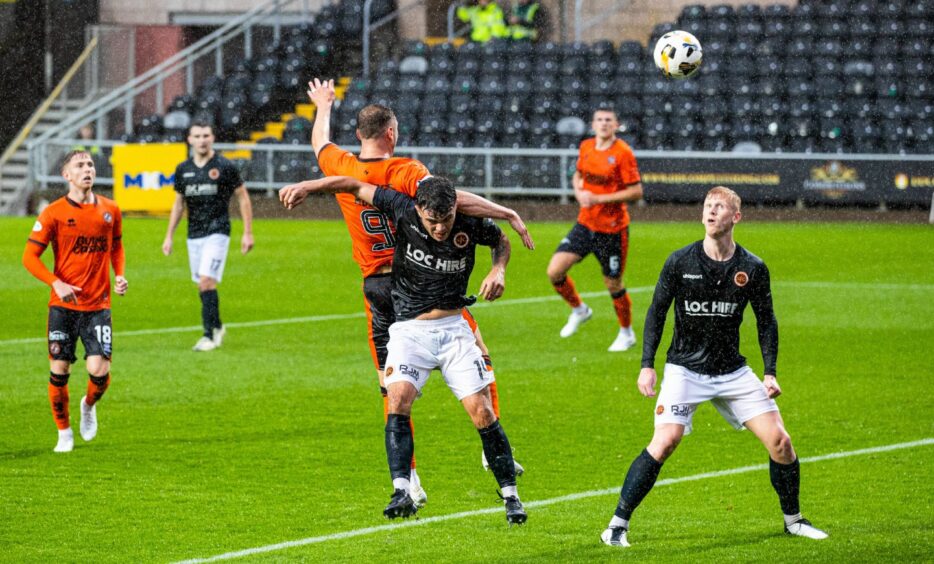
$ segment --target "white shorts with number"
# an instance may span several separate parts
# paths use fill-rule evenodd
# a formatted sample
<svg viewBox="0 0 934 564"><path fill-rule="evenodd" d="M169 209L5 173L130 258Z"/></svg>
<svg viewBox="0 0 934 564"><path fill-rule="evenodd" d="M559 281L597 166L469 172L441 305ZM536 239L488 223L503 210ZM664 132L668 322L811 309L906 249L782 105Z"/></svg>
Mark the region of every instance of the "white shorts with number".
<svg viewBox="0 0 934 564"><path fill-rule="evenodd" d="M212 234L205 237L187 240L190 268L193 281L197 283L202 276L208 277L221 282L227 256L230 240L229 236L221 234Z"/></svg>
<svg viewBox="0 0 934 564"><path fill-rule="evenodd" d="M712 376L700 374L678 365L665 364L664 376L656 405L655 418L655 426L672 423L683 425L685 435L692 431L692 418L699 404L709 400L726 420L736 429L742 429L745 422L764 413L779 410L776 402L769 397L763 384L749 367L745 366L729 374Z"/></svg>
<svg viewBox="0 0 934 564"><path fill-rule="evenodd" d="M482 354L476 343L476 339L467 322L460 314L436 320L411 320L393 323L389 328L389 338L384 383L386 387L401 381L410 382L420 393L432 370L438 367L447 385L459 400L481 391L495 380L493 373L486 370Z"/></svg>

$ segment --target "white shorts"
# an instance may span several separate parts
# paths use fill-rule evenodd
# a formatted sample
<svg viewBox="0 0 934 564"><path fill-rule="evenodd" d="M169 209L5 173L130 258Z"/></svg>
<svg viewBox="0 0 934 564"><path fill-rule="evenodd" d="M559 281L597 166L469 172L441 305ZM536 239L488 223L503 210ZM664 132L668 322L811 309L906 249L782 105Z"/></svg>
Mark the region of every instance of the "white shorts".
<svg viewBox="0 0 934 564"><path fill-rule="evenodd" d="M227 256L230 240L229 236L221 234L212 234L205 237L187 240L189 261L192 279L197 284L202 276L208 277L221 282Z"/></svg>
<svg viewBox="0 0 934 564"><path fill-rule="evenodd" d="M447 385L459 400L481 391L494 381L493 372L487 370L475 337L466 320L460 314L436 320L411 320L393 323L389 328L384 385L388 387L393 383L403 381L411 383L420 393L433 369L438 368Z"/></svg>
<svg viewBox="0 0 934 564"><path fill-rule="evenodd" d="M764 413L779 410L776 402L769 397L763 384L749 367L745 366L732 373L714 376L699 374L679 365L665 364L664 376L656 405L655 418L655 425L674 423L684 425L684 434L689 434L692 429L692 418L699 404L709 400L726 420L736 429L742 429L745 422Z"/></svg>

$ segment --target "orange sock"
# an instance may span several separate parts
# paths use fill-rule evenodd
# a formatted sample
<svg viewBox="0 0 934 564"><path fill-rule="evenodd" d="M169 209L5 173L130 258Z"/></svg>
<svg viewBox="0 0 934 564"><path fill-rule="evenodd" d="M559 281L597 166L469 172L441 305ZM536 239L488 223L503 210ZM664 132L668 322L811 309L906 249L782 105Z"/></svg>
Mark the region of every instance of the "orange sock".
<svg viewBox="0 0 934 564"><path fill-rule="evenodd" d="M93 406L98 401L99 401L109 387L110 379L110 373L100 377L89 375L88 388L86 399L87 406Z"/></svg>
<svg viewBox="0 0 934 564"><path fill-rule="evenodd" d="M495 381L490 384L489 388L491 397L492 408L495 415L498 420L500 417L499 398L496 383Z"/></svg>
<svg viewBox="0 0 934 564"><path fill-rule="evenodd" d="M414 443L414 425L412 422L411 416L409 419L409 425L413 440L413 445ZM416 468L416 460L414 452L414 448L413 451L411 462L411 468L414 469Z"/></svg>
<svg viewBox="0 0 934 564"><path fill-rule="evenodd" d="M553 285L555 289L573 309L581 305L581 300L577 292L574 284L571 278L568 275L564 280L558 283L554 283Z"/></svg>
<svg viewBox="0 0 934 564"><path fill-rule="evenodd" d="M69 405L69 393L67 384L70 374L65 374L61 375L50 372L50 378L48 386L48 393L54 420L58 429L63 430L70 428Z"/></svg>
<svg viewBox="0 0 934 564"><path fill-rule="evenodd" d="M632 301L625 288L618 292L611 295L616 313L621 327L631 327L632 323Z"/></svg>

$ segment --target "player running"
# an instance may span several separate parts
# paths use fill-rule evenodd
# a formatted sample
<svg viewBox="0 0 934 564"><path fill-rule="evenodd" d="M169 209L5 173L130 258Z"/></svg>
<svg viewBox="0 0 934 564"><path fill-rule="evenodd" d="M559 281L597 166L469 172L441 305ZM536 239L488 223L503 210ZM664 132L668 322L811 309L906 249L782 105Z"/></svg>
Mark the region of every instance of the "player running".
<svg viewBox="0 0 934 564"><path fill-rule="evenodd" d="M188 227L187 244L192 280L197 283L202 306L203 334L192 349L203 352L213 350L221 346L226 330L220 318L217 286L222 279L230 241L229 199L236 194L244 229L241 240L241 254L247 254L254 246L252 231L252 208L248 193L236 166L213 149L214 137L213 128L208 122L195 122L190 126L187 140L193 151L193 155L177 167L174 175L176 196L170 215L167 233L162 246L163 253L167 256L171 254L173 247L173 236L181 218L184 208L188 208Z"/></svg>
<svg viewBox="0 0 934 564"><path fill-rule="evenodd" d="M48 346L50 365L48 393L54 419L58 429L58 440L53 452L73 451L74 439L70 424L68 383L79 336L83 344L89 378L87 392L80 402L80 433L85 442L94 439L98 429L96 405L109 387L112 350L112 323L110 305L110 265L115 273L114 291L119 295L126 294L128 283L124 275L125 255L122 243L122 216L115 202L93 193L96 172L92 155L84 150L72 150L63 157L61 172L68 185L68 194L48 205L38 217L24 251L23 264L30 273L51 287L48 321ZM53 273L49 271L40 258L50 244L54 255Z"/></svg>
<svg viewBox="0 0 934 564"><path fill-rule="evenodd" d="M626 203L639 200L643 194L641 180L634 154L627 143L614 135L620 126L614 110L599 109L594 112L591 126L597 136L581 142L576 171L572 180L575 196L581 207L577 222L560 244L547 267L547 274L553 286L572 309L567 322L559 333L562 338L571 337L581 325L592 317L592 309L582 301L568 273L573 266L592 252L601 265L605 285L613 301L620 327L618 334L608 350L612 352L626 351L637 342L631 326L632 303L623 281L629 242L628 228L630 219Z"/></svg>
<svg viewBox="0 0 934 564"><path fill-rule="evenodd" d="M664 462L671 456L685 434L691 433L693 415L699 404L709 400L733 427L750 429L769 451L771 482L779 498L787 534L822 540L829 535L811 525L799 512L800 469L798 459L774 399L782 393L776 378L778 328L772 305L769 270L762 260L734 242L732 231L741 218L739 195L726 187L714 187L706 196L702 217L706 232L704 239L672 253L662 269L645 322L642 367L638 380L639 391L646 397L655 396L656 373L654 363L669 307L675 302L675 334L668 351L664 376L655 409L655 433L649 445L632 463L624 481L615 514L600 538L608 545L626 547L630 516L653 486ZM747 304L751 304L757 320L759 341L764 363L764 381L759 381L739 351L739 330Z"/></svg>
<svg viewBox="0 0 934 564"><path fill-rule="evenodd" d="M289 209L313 192L347 193L389 215L397 227L391 292L396 321L390 326L384 383L389 396L386 430L386 449L394 490L384 515L391 518L415 515L418 507L411 495L411 463L414 445L410 422L412 405L435 368L439 368L446 383L467 411L481 437L483 450L502 491L507 521L512 525L526 522L526 515L516 489L516 469L508 439L493 409L490 387L496 378L488 368L472 331L463 314L464 308L476 302L476 296L466 297L467 284L474 265L476 244L492 247L492 269L480 285L479 295L489 301L499 298L504 292L505 269L510 257L509 239L494 222L458 214L455 190L449 179L432 177L422 181L414 200L402 193L345 177L329 177L285 187L280 192L280 199Z"/></svg>
<svg viewBox="0 0 934 564"><path fill-rule="evenodd" d="M398 134L398 123L392 109L376 104L366 106L358 113L357 134L361 144L360 154L356 156L330 142L330 114L336 95L332 81L321 81L317 78L308 84L308 95L316 110L311 142L321 170L327 176L349 176L361 181L392 188L411 197L415 196L419 183L430 176L428 169L417 160L393 156ZM351 236L353 258L361 268L371 354L375 364L384 401L384 417L388 415L388 403L383 379L389 335L388 329L395 319L390 292L395 233L386 215L348 193L338 193L336 197ZM458 206L462 213L507 220L521 236L525 245L532 249L532 241L521 219L514 211L467 192L457 191ZM488 370L492 371L492 363L473 315L464 307L463 314L474 333ZM412 496L420 506L428 500L415 469L415 462L413 457ZM495 382L490 387L494 412L499 415L498 395ZM488 467L486 457L482 455L483 467ZM521 474L524 470L517 462L517 471Z"/></svg>

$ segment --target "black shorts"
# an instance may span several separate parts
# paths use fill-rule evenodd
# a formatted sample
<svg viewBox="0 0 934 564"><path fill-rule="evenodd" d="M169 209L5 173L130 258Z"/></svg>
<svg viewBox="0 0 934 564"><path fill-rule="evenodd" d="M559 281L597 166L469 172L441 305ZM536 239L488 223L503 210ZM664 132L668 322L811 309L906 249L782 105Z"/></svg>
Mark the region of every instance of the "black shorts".
<svg viewBox="0 0 934 564"><path fill-rule="evenodd" d="M556 252L568 252L578 255L583 258L592 252L601 264L603 275L610 278L619 278L623 275L628 251L628 226L618 233L605 233L595 232L577 222L559 245Z"/></svg>
<svg viewBox="0 0 934 564"><path fill-rule="evenodd" d="M79 336L84 346L86 360L90 356L101 356L109 361L112 355L112 330L111 309L92 311L78 311L52 305L49 309L48 326L48 343L49 359L54 360L64 360L74 364L77 358L75 352Z"/></svg>
<svg viewBox="0 0 934 564"><path fill-rule="evenodd" d="M392 278L390 273L369 276L363 280L363 288L368 324L369 343L374 362L378 370L384 369L387 354L387 346L389 339L389 326L396 321L391 294Z"/></svg>

